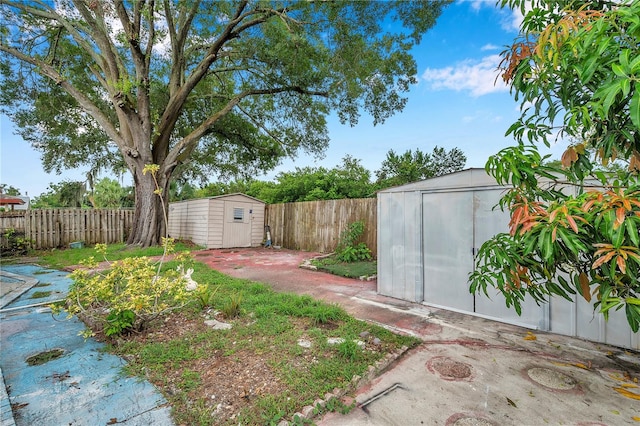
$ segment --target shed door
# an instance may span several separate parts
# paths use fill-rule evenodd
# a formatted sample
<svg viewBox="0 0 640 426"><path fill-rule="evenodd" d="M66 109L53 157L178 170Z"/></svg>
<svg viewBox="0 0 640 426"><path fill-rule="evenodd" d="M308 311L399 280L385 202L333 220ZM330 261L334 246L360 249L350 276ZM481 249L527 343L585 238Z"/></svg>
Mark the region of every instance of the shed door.
<svg viewBox="0 0 640 426"><path fill-rule="evenodd" d="M225 201L224 205L223 244L223 248L244 247L251 247L251 203L235 201Z"/></svg>
<svg viewBox="0 0 640 426"><path fill-rule="evenodd" d="M487 288L490 298L483 294L474 295L475 313L509 323L518 324L541 329L548 329L546 317L545 306L538 306L531 297L527 297L522 303L522 311L520 316L511 308L506 307L504 296L496 289ZM511 218L508 211L503 212L498 208L494 209L502 195L502 190L488 190L486 191L476 191L474 195L475 241L474 246L477 251L485 241L502 232L508 232L508 224ZM467 282L464 286L468 289L469 285Z"/></svg>
<svg viewBox="0 0 640 426"><path fill-rule="evenodd" d="M471 249L473 245L473 219L471 206L473 199L473 192L461 192L435 193L423 194L423 264L424 300L429 304L473 313L474 304L473 298L466 285L468 272L473 268L473 255Z"/></svg>
<svg viewBox="0 0 640 426"><path fill-rule="evenodd" d="M477 314L502 321L536 327L544 328L545 311L529 298L524 303L521 317L504 305L504 297L496 290L494 295L489 289L490 299L483 295L474 295L469 292L468 274L474 269L474 253L483 243L494 235L508 230L509 214L493 208L498 202L502 194L501 189L491 190L423 194L423 265L424 301L431 305Z"/></svg>

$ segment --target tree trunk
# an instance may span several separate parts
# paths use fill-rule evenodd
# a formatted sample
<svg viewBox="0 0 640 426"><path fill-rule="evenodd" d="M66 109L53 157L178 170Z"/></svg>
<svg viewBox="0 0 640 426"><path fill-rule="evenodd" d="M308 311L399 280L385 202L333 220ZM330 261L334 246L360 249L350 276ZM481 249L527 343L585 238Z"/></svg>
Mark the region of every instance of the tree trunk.
<svg viewBox="0 0 640 426"><path fill-rule="evenodd" d="M147 247L161 244L161 238L165 236L167 225L164 212L167 211L168 203L169 179L161 175L155 176L158 180L158 184L162 192L162 197L155 192L158 189L151 173L142 174L142 168L136 168L134 173L135 203L135 211L134 220L131 231L127 241L127 245L137 245L143 247Z"/></svg>

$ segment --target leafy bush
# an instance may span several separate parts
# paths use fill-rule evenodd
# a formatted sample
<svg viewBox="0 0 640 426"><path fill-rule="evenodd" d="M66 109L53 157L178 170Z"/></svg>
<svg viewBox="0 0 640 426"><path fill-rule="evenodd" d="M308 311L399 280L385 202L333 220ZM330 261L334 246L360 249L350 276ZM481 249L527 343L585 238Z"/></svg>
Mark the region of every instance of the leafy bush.
<svg viewBox="0 0 640 426"><path fill-rule="evenodd" d="M153 262L148 257L128 258L114 262L107 271L94 273L90 270L98 265L92 256L84 265L91 269L77 269L70 275L73 280L67 299L66 307L69 315L79 314L96 329L101 330L108 336L116 335L128 331L141 331L152 320L162 315L182 307L192 299L185 286L186 280L178 270L172 269L161 271L161 265ZM96 250L103 253L107 250L105 245L98 244ZM182 254L180 261L184 262L188 259Z"/></svg>
<svg viewBox="0 0 640 426"><path fill-rule="evenodd" d="M353 262L367 260L371 260L371 252L364 242L356 243L364 232L364 221L358 221L350 224L348 228L342 232L339 244L336 249L336 257L339 261L346 262Z"/></svg>
<svg viewBox="0 0 640 426"><path fill-rule="evenodd" d="M24 232L17 232L14 228L9 228L4 231L2 240L2 244L0 246L0 251L3 254L18 255L22 255L27 254L30 248L33 241L28 239L24 237Z"/></svg>

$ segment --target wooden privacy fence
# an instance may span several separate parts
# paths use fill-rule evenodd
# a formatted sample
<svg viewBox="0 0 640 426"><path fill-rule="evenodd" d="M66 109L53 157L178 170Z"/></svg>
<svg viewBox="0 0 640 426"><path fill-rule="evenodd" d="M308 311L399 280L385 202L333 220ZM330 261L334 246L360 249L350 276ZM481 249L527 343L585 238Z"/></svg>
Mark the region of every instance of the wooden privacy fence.
<svg viewBox="0 0 640 426"><path fill-rule="evenodd" d="M377 256L377 198L366 198L364 199L347 199L274 204L266 205L265 222L270 228L272 243L290 249L316 251L326 253L334 251L340 239L341 233L352 223L358 221L365 221L365 230L361 239L371 249L373 256Z"/></svg>
<svg viewBox="0 0 640 426"><path fill-rule="evenodd" d="M99 243L116 243L125 241L132 227L134 215L134 209L43 209L4 213L0 214L0 231L4 234L7 230L12 229L19 235L33 242L32 247L38 249L66 247L72 242L81 241L88 245Z"/></svg>

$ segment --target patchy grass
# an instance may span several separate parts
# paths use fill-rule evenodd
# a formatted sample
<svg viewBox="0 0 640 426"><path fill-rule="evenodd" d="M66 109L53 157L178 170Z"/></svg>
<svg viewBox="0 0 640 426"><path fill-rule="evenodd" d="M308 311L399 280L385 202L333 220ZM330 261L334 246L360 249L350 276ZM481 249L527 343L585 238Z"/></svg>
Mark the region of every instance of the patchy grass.
<svg viewBox="0 0 640 426"><path fill-rule="evenodd" d="M36 253L40 260L41 265L57 269L62 269L66 267L79 264L84 260L92 256L99 261L104 260L99 258L93 246L74 249L55 249L43 251ZM147 248L133 247L129 247L123 243L119 244L112 244L107 246L106 258L110 261L114 261L123 259L128 257L155 256L161 256L163 253L163 246L156 246ZM177 241L175 247L175 252L188 251L194 248L193 244Z"/></svg>
<svg viewBox="0 0 640 426"><path fill-rule="evenodd" d="M201 287L192 293L193 300L184 308L154 322L143 332L108 338L97 335L108 343L107 350L126 359L125 373L146 379L153 383L171 404L176 424L203 425L241 425L276 424L282 420L295 421L294 414L337 388L351 390L353 376L366 374L369 367L403 346L414 347L420 340L407 336L400 336L380 327L354 319L339 306L316 300L308 296L275 292L267 285L224 275L201 263L195 263L192 277ZM70 266L95 253L91 248L52 251L43 258L46 264ZM154 255L154 249L128 250L122 245L108 247L108 259ZM234 325L230 330L215 330L204 323L213 319ZM350 407L333 400L322 411L348 411ZM375 273L375 262L360 262L368 264L369 269L357 269L356 276ZM329 344L328 338L339 338L341 343ZM165 268L176 267L170 261ZM356 264L349 264L351 272Z"/></svg>
<svg viewBox="0 0 640 426"><path fill-rule="evenodd" d="M47 351L41 352L35 355L31 356L26 359L26 363L31 366L41 365L58 358L64 354L64 350L57 348Z"/></svg>
<svg viewBox="0 0 640 426"><path fill-rule="evenodd" d="M143 333L124 336L109 340L109 351L127 360L126 373L150 380L161 391L173 407L173 416L177 424L202 425L242 425L275 424L284 419L294 421L294 414L336 388L351 390L353 376L364 376L369 366L403 346L414 347L419 341L413 337L396 335L385 329L350 317L341 307L316 300L308 296L273 292L267 285L226 276L200 263L195 263L193 277L204 289L198 290L208 294L206 302L195 294L192 304L154 324ZM214 330L203 323L210 318L232 324L233 328L226 330ZM342 338L344 343L329 344L327 338ZM326 408L347 411L348 407L335 404ZM234 307L223 315L232 300ZM302 341L309 343L310 347L299 345Z"/></svg>
<svg viewBox="0 0 640 426"><path fill-rule="evenodd" d="M36 299L49 297L52 293L51 291L36 291L31 295L30 299Z"/></svg>
<svg viewBox="0 0 640 426"><path fill-rule="evenodd" d="M336 275L351 278L358 278L363 276L367 277L376 275L377 271L377 262L373 260L371 261L341 262L339 261L333 256L312 260L312 264L320 270Z"/></svg>

